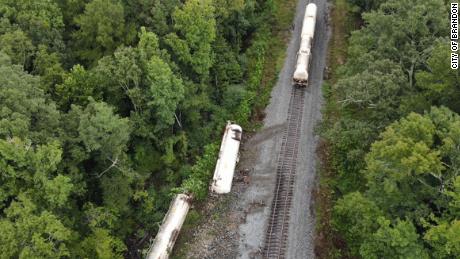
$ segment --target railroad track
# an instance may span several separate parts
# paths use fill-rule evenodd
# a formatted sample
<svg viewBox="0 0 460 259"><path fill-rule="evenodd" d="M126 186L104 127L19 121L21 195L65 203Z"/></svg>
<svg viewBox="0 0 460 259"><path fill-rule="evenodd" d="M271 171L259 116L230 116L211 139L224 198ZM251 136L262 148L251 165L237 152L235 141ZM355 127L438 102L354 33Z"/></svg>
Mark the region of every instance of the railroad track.
<svg viewBox="0 0 460 259"><path fill-rule="evenodd" d="M277 174L274 197L271 208L271 212L268 226L265 238L263 253L264 258L285 258L289 226L290 211L292 202L298 153L304 101L305 88L293 87L288 112L287 125L283 133L281 148L278 158L277 165Z"/></svg>

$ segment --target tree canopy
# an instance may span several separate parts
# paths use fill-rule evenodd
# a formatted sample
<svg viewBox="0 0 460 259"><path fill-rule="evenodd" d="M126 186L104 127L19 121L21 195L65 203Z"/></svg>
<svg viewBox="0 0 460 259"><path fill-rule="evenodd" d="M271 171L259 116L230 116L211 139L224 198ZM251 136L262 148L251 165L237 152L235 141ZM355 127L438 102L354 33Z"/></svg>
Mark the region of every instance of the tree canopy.
<svg viewBox="0 0 460 259"><path fill-rule="evenodd" d="M327 119L323 124L323 133L331 150L331 164L335 175L331 186L336 193L332 216L333 226L336 232L346 243L346 248L338 248L340 255L361 258L456 258L459 245L458 233L458 184L459 172L458 168L460 116L458 97L458 71L450 69L450 51L448 38L448 5L443 0L415 1L360 1L348 0L361 15L362 27L351 33L348 42L347 62L338 68L329 103L329 113L340 114Z"/></svg>
<svg viewBox="0 0 460 259"><path fill-rule="evenodd" d="M203 200L216 158L216 142L227 120L248 121L253 105L238 114L234 114L250 92L248 83L255 72L245 67L245 62L259 62L253 49L266 39L254 37L259 31L275 24L271 19L273 2L261 3L254 0L237 1L199 0L176 1L144 0L46 0L30 1L0 0L0 230L0 258L139 258L144 256L174 193L180 190L191 193ZM238 88L238 94L223 96L231 89Z"/></svg>

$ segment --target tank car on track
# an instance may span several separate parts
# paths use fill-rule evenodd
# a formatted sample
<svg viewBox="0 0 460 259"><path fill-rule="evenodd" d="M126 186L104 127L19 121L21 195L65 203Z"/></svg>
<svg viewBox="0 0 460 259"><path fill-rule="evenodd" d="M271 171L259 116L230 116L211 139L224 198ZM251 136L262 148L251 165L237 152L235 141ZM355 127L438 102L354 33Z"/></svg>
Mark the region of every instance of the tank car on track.
<svg viewBox="0 0 460 259"><path fill-rule="evenodd" d="M308 85L309 73L309 69L311 61L312 53L311 53L314 37L317 9L316 5L312 3L307 5L303 22L301 34L301 41L299 50L297 56L297 61L295 71L293 75L293 84L306 87Z"/></svg>

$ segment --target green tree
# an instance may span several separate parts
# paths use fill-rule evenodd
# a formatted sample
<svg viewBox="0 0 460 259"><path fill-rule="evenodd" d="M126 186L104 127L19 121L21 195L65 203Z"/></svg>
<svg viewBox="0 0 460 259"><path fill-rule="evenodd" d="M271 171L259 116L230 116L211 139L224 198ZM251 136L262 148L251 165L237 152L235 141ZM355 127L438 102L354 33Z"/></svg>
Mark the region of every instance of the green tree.
<svg viewBox="0 0 460 259"><path fill-rule="evenodd" d="M167 61L168 57L159 47L158 37L153 32L147 32L145 28L141 28L141 32L139 34L140 40L137 47L122 47L116 50L113 56L104 57L99 63L96 69L98 75L105 79L105 83L104 90L114 104L119 104L126 96L130 101L130 105L119 106L123 110L126 115L133 111L132 118L135 125L136 132L142 136L148 136L155 132L165 129L174 124L175 118L175 113L179 103L184 99L184 87L181 79L176 76ZM155 125L149 126L149 121L155 121Z"/></svg>
<svg viewBox="0 0 460 259"><path fill-rule="evenodd" d="M237 52L232 50L231 45L221 36L219 36L214 44L214 50L216 54L216 59L214 64L211 70L211 76L213 83L213 90L215 90L216 101L219 102L224 101L222 97L227 88L230 84L235 85L243 82L243 72L241 67L238 61L238 57Z"/></svg>
<svg viewBox="0 0 460 259"><path fill-rule="evenodd" d="M460 214L460 176L456 176L454 180L452 181L452 185L450 189L447 191L447 195L448 195L450 199L449 206L450 214L454 216Z"/></svg>
<svg viewBox="0 0 460 259"><path fill-rule="evenodd" d="M377 221L380 226L378 230L367 238L360 248L360 254L362 258L377 259L383 258L414 259L426 259L430 258L428 254L423 246L414 226L411 222L401 220L397 220L395 224L391 224L390 221L383 218L378 218Z"/></svg>
<svg viewBox="0 0 460 259"><path fill-rule="evenodd" d="M447 36L448 20L445 14L447 13L446 6L442 0L418 0L414 1L410 0L389 0L382 4L378 10L363 15L363 19L367 25L362 29L354 33L350 40L351 44L349 54L352 59L360 56L364 53L370 53L375 56L374 60L385 59L389 59L397 63L401 63L403 69L408 76L410 89L414 86L414 78L416 70L426 63L428 56L427 52L433 45L438 37Z"/></svg>
<svg viewBox="0 0 460 259"><path fill-rule="evenodd" d="M121 240L113 237L107 230L99 228L93 229L93 233L82 242L82 248L84 252L82 256L85 256L89 258L98 258L102 259L119 258L119 259L124 258L123 253L126 249L126 247Z"/></svg>
<svg viewBox="0 0 460 259"><path fill-rule="evenodd" d="M435 204L439 209L447 207L446 198L446 191L452 187L459 170L459 149L458 151L460 117L446 108L437 108L433 107L430 113L425 115L411 114L388 127L385 132L380 135L382 139L374 143L370 152L366 158L367 167L365 174L368 181L369 194L376 203L390 213L404 217L420 210L427 216L428 208Z"/></svg>
<svg viewBox="0 0 460 259"><path fill-rule="evenodd" d="M214 11L214 7L211 0L187 0L182 9L176 8L173 16L175 33L167 35L166 43L170 46L177 59L189 69L198 75L198 79L203 79L207 77L214 60L214 55L212 51L212 44L216 37L216 24Z"/></svg>
<svg viewBox="0 0 460 259"><path fill-rule="evenodd" d="M371 11L369 10L377 9L381 3L383 3L387 0L348 0L348 2L355 6L359 7L359 11L362 12Z"/></svg>
<svg viewBox="0 0 460 259"><path fill-rule="evenodd" d="M2 179L1 194L1 204L8 207L7 198L16 197L22 193L34 192L34 203L52 209L64 206L73 188L69 178L61 174L56 173L57 167L61 160L61 156L62 152L57 142L39 146L35 148L31 147L31 143L24 142L17 138L0 140L0 150L2 165L2 171L4 173L0 179Z"/></svg>
<svg viewBox="0 0 460 259"><path fill-rule="evenodd" d="M100 152L104 160L108 158L115 160L122 152L126 150L126 145L129 139L131 129L127 118L120 118L118 115L114 114L113 108L102 102L96 102L90 99L90 102L80 116L80 122L78 130L81 138L85 146L89 152Z"/></svg>
<svg viewBox="0 0 460 259"><path fill-rule="evenodd" d="M61 63L60 58L57 53L49 53L45 45L40 45L37 52L35 57L34 64L33 73L40 75L40 79L43 89L48 93L56 97L55 86L62 83L66 73ZM58 102L61 100L55 100Z"/></svg>
<svg viewBox="0 0 460 259"><path fill-rule="evenodd" d="M113 112L113 108L103 102L98 102L91 100L85 109L80 111L80 107L74 106L72 108L73 112L79 114L79 121L78 130L79 138L90 155L90 161L95 162L89 180L91 185L97 184L98 188L102 188L104 205L111 209L120 212L125 212L128 208L128 204L129 200L132 195L132 188L131 184L135 175L131 170L128 158L126 156L127 145L130 138L131 130L129 118L121 118Z"/></svg>
<svg viewBox="0 0 460 259"><path fill-rule="evenodd" d="M372 124L372 122L344 117L333 124L323 135L330 141L333 154L333 162L334 167L337 171L337 179L335 179L335 187L343 194L350 192L364 189L366 180L362 173L362 171L366 165L364 159L365 156L369 150L372 143L378 135L378 128Z"/></svg>
<svg viewBox="0 0 460 259"><path fill-rule="evenodd" d="M47 143L49 140L53 140L57 135L60 115L56 108L55 104L46 99L44 92L40 88L39 78L35 77L24 72L21 66L11 65L11 61L5 53L0 52L0 60L3 60L0 64L0 102L2 106L0 110L0 137L5 138L18 137L22 139L28 139L37 144Z"/></svg>
<svg viewBox="0 0 460 259"><path fill-rule="evenodd" d="M155 55L161 55L161 52L159 46L159 41L158 37L155 33L151 32L148 32L145 27L141 27L139 34L139 42L137 47L142 61L145 63L152 57Z"/></svg>
<svg viewBox="0 0 460 259"><path fill-rule="evenodd" d="M184 87L181 80L175 76L167 64L158 57L152 57L147 66L147 83L149 86L150 102L149 100L148 105L154 108L157 121L157 130L171 125L174 123L175 112L179 103L184 97Z"/></svg>
<svg viewBox="0 0 460 259"><path fill-rule="evenodd" d="M96 76L97 73L91 71L87 71L83 66L79 65L75 65L70 71L70 72L64 75L63 82L55 86L54 94L62 110L66 111L70 109L71 104L80 105L86 105L88 102L88 98L91 97L97 100L102 99L102 91L100 88L100 80Z"/></svg>
<svg viewBox="0 0 460 259"><path fill-rule="evenodd" d="M21 29L31 38L35 46L42 44L55 51L63 50L64 46L62 39L62 32L64 25L62 15L58 5L53 0L38 0L34 1L24 0L0 0L0 16L7 17L12 24L18 24Z"/></svg>
<svg viewBox="0 0 460 259"><path fill-rule="evenodd" d="M56 0L57 3L62 13L63 19L66 29L66 37L70 35L67 34L73 29L74 29L75 23L75 17L83 13L85 5L88 1L86 0Z"/></svg>
<svg viewBox="0 0 460 259"><path fill-rule="evenodd" d="M66 244L71 239L72 231L65 227L59 218L48 211L43 210L32 202L25 194L21 194L17 198L5 211L5 218L0 219L0 226L2 230L0 233L0 251L3 258L60 258L70 256L69 250Z"/></svg>
<svg viewBox="0 0 460 259"><path fill-rule="evenodd" d="M441 178L444 167L441 160L440 151L431 148L434 143L435 126L429 117L416 114L411 114L406 118L404 118L388 127L381 135L381 139L372 145L371 152L367 155L366 160L367 168L364 174L368 181L369 194L376 203L387 211L402 218L415 210L420 209L426 212L426 205L425 201L436 195L436 191L435 186L442 184L438 181L433 183L434 180Z"/></svg>
<svg viewBox="0 0 460 259"><path fill-rule="evenodd" d="M233 12L238 12L243 10L245 6L245 1L243 0L213 0L213 4L215 8L216 16L220 18L225 18L229 17L232 13Z"/></svg>
<svg viewBox="0 0 460 259"><path fill-rule="evenodd" d="M167 1L159 0L139 0L135 1L129 0L123 0L125 8L127 20L129 20L137 25L141 25L146 27L153 31L157 35L163 36L167 34L172 31L172 22L171 17L175 7L180 7L182 4L180 0L171 0Z"/></svg>
<svg viewBox="0 0 460 259"><path fill-rule="evenodd" d="M141 88L142 73L138 52L135 48L129 47L121 47L115 51L114 56L107 56L99 60L98 65L94 71L101 79L101 89L108 98L111 104L116 105L121 109L128 110L124 112L129 114L130 109L136 112L140 109L142 109L143 101L142 99L143 95ZM130 106L126 105L123 101L126 97L131 101Z"/></svg>
<svg viewBox="0 0 460 259"><path fill-rule="evenodd" d="M428 99L430 99L433 104L438 105L445 105L457 112L460 112L460 104L457 102L460 97L460 82L458 70L452 70L450 67L450 52L449 43L443 41L438 43L432 52L430 57L427 62L427 70L417 72L415 76L417 85L423 89L423 94L427 95Z"/></svg>
<svg viewBox="0 0 460 259"><path fill-rule="evenodd" d="M450 223L446 222L442 222L442 223L429 229L425 235L425 239L433 248L433 257L438 258L454 258L460 254L460 220L455 220Z"/></svg>
<svg viewBox="0 0 460 259"><path fill-rule="evenodd" d="M32 55L34 54L35 48L32 43L32 42L22 30L18 29L11 32L8 32L0 36L0 50L10 56L13 64L17 64L22 66L25 68L30 63Z"/></svg>
<svg viewBox="0 0 460 259"><path fill-rule="evenodd" d="M335 86L339 96L342 96L339 101L345 108L351 108L352 112L362 112L366 114L366 120L375 121L376 124L381 124L385 125L397 118L399 105L401 101L400 99L405 90L406 78L400 66L389 60L376 60L369 64L363 71L340 80Z"/></svg>
<svg viewBox="0 0 460 259"><path fill-rule="evenodd" d="M338 200L334 207L333 214L333 227L343 235L348 242L349 249L352 255L358 255L362 243L369 238L369 236L377 230L379 226L377 219L383 215L381 211L376 204L358 192L350 193Z"/></svg>
<svg viewBox="0 0 460 259"><path fill-rule="evenodd" d="M73 185L70 178L56 171L61 160L62 152L57 142L34 147L32 143L23 141L18 138L11 138L6 140L0 139L0 169L2 173L0 177L0 209L3 213L0 219L0 241L0 252L3 258L17 257L22 258L59 258L69 255L68 245L71 240L72 231L64 225L65 219L60 214L60 210L68 208L69 198L73 191Z"/></svg>
<svg viewBox="0 0 460 259"><path fill-rule="evenodd" d="M455 177L460 176L460 150L457 148L460 144L460 116L454 112L445 107L441 107L439 108L433 107L428 115L436 126L436 135L435 139L441 143L436 143L443 159L442 159L448 170L443 173L443 177L440 181L444 191L445 185L452 186Z"/></svg>
<svg viewBox="0 0 460 259"><path fill-rule="evenodd" d="M84 13L76 17L76 24L80 29L73 34L75 41L74 48L81 59L90 63L91 64L103 56L114 52L117 47L128 40L126 33L123 5L117 0L94 0L86 4Z"/></svg>
<svg viewBox="0 0 460 259"><path fill-rule="evenodd" d="M365 159L366 168L362 173L367 181L367 189L357 193L348 194L341 198L334 207L334 225L349 243L350 250L353 256L359 254L364 258L412 258L412 256L427 258L427 252L418 236L424 237L431 246L436 247L435 253L445 258L450 253L448 249L456 249L457 242L454 237L457 230L453 225L451 232L443 230L450 228L444 223L457 220L460 203L458 193L460 182L458 175L460 132L460 116L444 107L438 108L432 107L431 111L423 115L412 113L398 121L393 123L380 135L380 139L373 144ZM440 233L446 233L446 237L440 236ZM432 222L439 223L432 227Z"/></svg>

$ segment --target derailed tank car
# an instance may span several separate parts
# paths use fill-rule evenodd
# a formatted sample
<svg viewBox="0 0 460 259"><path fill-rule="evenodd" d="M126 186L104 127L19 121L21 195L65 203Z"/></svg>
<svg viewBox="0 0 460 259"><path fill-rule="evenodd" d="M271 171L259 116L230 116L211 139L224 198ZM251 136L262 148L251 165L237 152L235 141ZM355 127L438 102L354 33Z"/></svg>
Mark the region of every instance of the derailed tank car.
<svg viewBox="0 0 460 259"><path fill-rule="evenodd" d="M185 194L178 194L174 199L171 204L169 209L163 220L162 224L157 234L153 244L147 256L147 259L167 259L172 251L174 244L179 234L181 228L186 218L188 212L190 208L191 197Z"/></svg>
<svg viewBox="0 0 460 259"><path fill-rule="evenodd" d="M312 53L311 53L314 36L315 29L317 8L315 4L311 3L307 5L303 22L301 36L301 41L300 46L297 57L297 61L295 71L293 77L293 84L301 86L307 86L309 77L309 69L311 61Z"/></svg>
<svg viewBox="0 0 460 259"><path fill-rule="evenodd" d="M220 194L229 193L231 189L233 177L236 165L238 161L238 156L239 148L242 136L242 128L236 124L232 124L228 123L225 129L220 149L218 158L215 169L212 183L210 188L212 192Z"/></svg>

